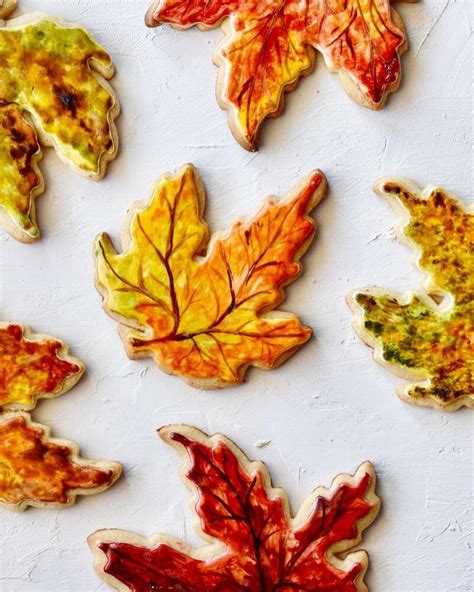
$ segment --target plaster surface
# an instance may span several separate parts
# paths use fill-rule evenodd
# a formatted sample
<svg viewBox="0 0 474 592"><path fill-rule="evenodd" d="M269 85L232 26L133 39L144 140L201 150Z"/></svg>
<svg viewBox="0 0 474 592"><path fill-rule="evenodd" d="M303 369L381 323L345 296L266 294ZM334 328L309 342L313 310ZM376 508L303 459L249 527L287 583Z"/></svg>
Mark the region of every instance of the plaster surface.
<svg viewBox="0 0 474 592"><path fill-rule="evenodd" d="M472 556L472 418L468 410L447 414L403 404L394 392L402 381L372 361L371 352L354 334L344 296L349 290L370 284L400 290L420 287L421 277L410 263L410 251L393 236L395 218L390 206L371 191L372 181L383 175L405 175L422 185L439 184L472 201L471 138L471 48L472 18L469 0L435 0L397 5L408 31L410 48L403 58L404 83L380 113L355 105L318 57L315 71L289 96L283 116L264 125L260 153L247 153L231 138L225 115L213 99L217 72L210 59L221 30L177 32L166 26L152 31L142 24L148 0L22 0L18 14L41 9L87 27L112 55L118 72L113 82L124 110L118 121L121 140L120 154L100 184L73 174L49 148L42 163L47 190L36 202L43 238L34 245L20 245L0 230L1 319L30 324L34 330L63 338L87 366L87 373L73 390L57 400L40 402L33 417L51 426L54 435L77 441L85 457L121 460L126 474L110 491L60 511L0 512L0 592L104 592L109 588L96 577L85 538L98 528L117 527L148 535L158 530L201 545L192 528L189 494L178 478L179 456L159 440L154 429L168 423L189 423L211 433L221 431L234 440L250 457L267 462L275 484L287 489L294 510L316 485L328 485L337 472L352 472L366 458L375 463L384 510L362 540L370 555L369 588L375 592L467 592L473 589ZM128 361L117 333L117 324L104 313L93 283L92 242L98 231L108 231L116 242L129 204L148 195L158 175L189 162L195 163L207 189L206 217L212 231L226 228L236 218L253 215L266 194L282 195L301 177L317 166L327 174L331 193L315 211L320 233L303 260L305 273L287 292L288 297L282 308L296 313L314 329L315 337L277 371L250 370L246 384L228 391L200 392L159 371L151 360Z"/></svg>

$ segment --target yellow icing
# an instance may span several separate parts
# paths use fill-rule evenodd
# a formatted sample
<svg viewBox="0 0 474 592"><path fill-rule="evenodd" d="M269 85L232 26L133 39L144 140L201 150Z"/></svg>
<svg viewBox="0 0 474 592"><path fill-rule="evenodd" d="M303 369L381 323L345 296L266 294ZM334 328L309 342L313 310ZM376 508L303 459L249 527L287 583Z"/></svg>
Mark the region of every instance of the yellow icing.
<svg viewBox="0 0 474 592"><path fill-rule="evenodd" d="M32 194L42 183L41 177L35 169L35 161L38 157L40 149L35 131L31 125L27 123L17 105L9 104L0 107L0 206L5 210L15 227L29 239L33 240L39 236L39 231L32 214L33 207Z"/></svg>
<svg viewBox="0 0 474 592"><path fill-rule="evenodd" d="M59 155L77 168L91 174L97 174L100 168L100 161L104 154L113 151L113 140L108 119L114 100L110 93L90 71L90 61L95 60L104 67L110 67L111 61L105 50L91 40L85 30L63 27L47 19L17 28L0 28L0 102L16 103L22 108L30 112L39 131L54 144Z"/></svg>

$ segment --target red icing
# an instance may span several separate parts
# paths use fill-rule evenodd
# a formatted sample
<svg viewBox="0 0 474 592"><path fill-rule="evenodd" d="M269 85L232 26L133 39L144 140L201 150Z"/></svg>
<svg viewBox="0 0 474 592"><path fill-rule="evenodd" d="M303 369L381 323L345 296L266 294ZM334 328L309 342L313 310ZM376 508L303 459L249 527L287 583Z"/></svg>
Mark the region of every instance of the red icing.
<svg viewBox="0 0 474 592"><path fill-rule="evenodd" d="M368 515L373 507L364 497L371 483L371 475L365 472L355 484L343 483L327 498L321 496L317 498L305 522L293 529L289 522L281 497L269 497L261 471L248 472L223 440L211 448L174 431L169 437L186 448L191 464L186 476L197 487L198 497L195 509L200 518L202 531L225 544L223 553L210 552L207 560L203 561L189 556L186 547L181 551L165 543L158 544L152 549L120 542L98 543L107 558L105 572L112 575L135 592L148 592L152 590L191 592L221 592L320 591L355 592L359 589L356 581L365 568L357 562L346 571L336 568L327 558L334 543L354 539L357 534L357 522Z"/></svg>
<svg viewBox="0 0 474 592"><path fill-rule="evenodd" d="M30 393L29 397L43 393L47 394L56 392L60 390L65 380L81 370L80 366L58 357L63 344L55 340L32 340L24 338L22 326L16 325L10 325L5 328L0 328L0 404L15 403L18 397L15 386L20 380L23 385L21 392L23 397L26 390Z"/></svg>
<svg viewBox="0 0 474 592"><path fill-rule="evenodd" d="M265 31L265 43L261 46L255 43L259 62L275 63L275 70L272 75L278 78L279 61L283 62L280 48L287 46L270 38L288 38L290 33L297 34L301 43L305 43L318 49L329 58L335 67L344 69L360 86L363 93L376 105L381 102L387 89L398 80L400 69L399 49L405 41L405 34L393 22L390 0L371 0L362 3L357 0L310 0L299 7L294 0L275 1L269 0L256 3L252 0L163 0L154 15L155 22L172 24L185 27L200 24L215 26L224 18L232 15L236 17L235 24L239 30L253 29L268 21ZM253 72L253 78L250 72L247 80L253 80L253 84L265 84L265 79L260 80ZM239 71L246 68L246 64L238 64ZM270 70L264 69L267 77ZM288 44L288 51L294 45Z"/></svg>

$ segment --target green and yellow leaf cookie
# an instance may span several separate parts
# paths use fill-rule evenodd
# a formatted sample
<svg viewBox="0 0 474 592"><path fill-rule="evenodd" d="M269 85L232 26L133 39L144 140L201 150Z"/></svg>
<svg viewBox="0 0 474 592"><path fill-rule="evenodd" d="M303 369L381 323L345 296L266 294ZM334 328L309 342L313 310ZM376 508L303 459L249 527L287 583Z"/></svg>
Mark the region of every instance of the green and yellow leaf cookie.
<svg viewBox="0 0 474 592"><path fill-rule="evenodd" d="M378 289L367 289L350 294L348 300L355 313L354 324L355 330L368 345L374 348L374 358L396 374L415 383L398 387L397 392L401 399L414 404L428 406L447 411L455 410L463 406L474 407L474 217L455 196L438 187L421 190L412 182L403 178L384 178L375 184L375 191L388 198L402 214L401 233L416 250L416 264L427 275L426 292L411 292L401 295Z"/></svg>
<svg viewBox="0 0 474 592"><path fill-rule="evenodd" d="M44 191L43 180L37 164L41 157L41 145L53 146L59 158L78 172L96 180L103 177L108 162L116 156L118 145L118 135L114 122L119 112L119 105L114 93L106 81L113 76L114 70L109 54L93 40L85 30L44 14L32 13L0 24L0 209L2 219L9 233L21 242L32 242L40 236L35 217L34 198ZM0 14L5 14L13 8L7 3L0 7Z"/></svg>

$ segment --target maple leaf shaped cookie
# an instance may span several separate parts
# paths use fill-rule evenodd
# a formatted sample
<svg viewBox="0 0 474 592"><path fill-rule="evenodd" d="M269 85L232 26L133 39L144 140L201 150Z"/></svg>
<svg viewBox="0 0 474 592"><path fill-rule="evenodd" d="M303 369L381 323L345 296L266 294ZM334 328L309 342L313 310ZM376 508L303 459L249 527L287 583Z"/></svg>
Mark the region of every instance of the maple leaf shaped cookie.
<svg viewBox="0 0 474 592"><path fill-rule="evenodd" d="M110 56L90 36L86 31L56 18L40 13L34 13L0 23L0 216L8 232L15 238L23 242L38 240L40 234L36 221L34 200L45 188L38 165L41 155L41 145L53 146L60 159L78 172L96 180L103 178L108 162L115 157L118 147L118 135L114 122L119 112L119 104L112 89L105 80L113 77L114 71ZM0 14L11 12L12 4L7 2L0 9Z"/></svg>
<svg viewBox="0 0 474 592"><path fill-rule="evenodd" d="M378 289L369 289L352 293L347 299L355 312L354 327L363 340L374 349L374 358L400 377L417 382L397 388L398 395L407 402L436 408L447 411L455 410L463 406L474 407L474 217L455 196L438 187L421 190L412 182L403 178L384 178L377 182L374 188L380 195L389 197L390 201L402 215L400 233L416 250L416 262L421 270L427 274L426 293L409 293L401 295Z"/></svg>
<svg viewBox="0 0 474 592"><path fill-rule="evenodd" d="M379 110L384 104L388 94L398 89L401 73L400 56L408 45L401 19L390 4L390 0L201 0L156 0L147 13L146 22L150 27L168 23L178 29L185 29L196 25L203 30L223 25L225 37L218 46L213 60L220 69L216 95L221 108L228 110L231 130L238 142L248 150L256 150L258 129L267 116L278 116L282 111L284 93L294 89L300 77L312 73L315 61L315 50L321 52L329 69L338 72L344 87L350 96L362 105Z"/></svg>
<svg viewBox="0 0 474 592"><path fill-rule="evenodd" d="M94 556L94 566L99 576L116 590L138 592L153 590L185 590L189 592L263 592L269 590L321 591L354 592L367 590L363 579L369 563L365 551L349 552L361 541L361 533L375 520L380 503L375 493L375 473L370 462L363 463L353 475L338 475L329 489L317 488L304 503L293 520L284 490L272 486L269 474L261 462L251 462L231 441L219 434L210 437L196 429L185 426L168 426L158 431L162 439L178 450L188 460L182 468L182 476L186 484L194 493L192 507L197 515L196 525L198 532L208 543L203 547L193 548L183 542L166 535L155 535L148 539L121 530L99 530L87 539Z"/></svg>
<svg viewBox="0 0 474 592"><path fill-rule="evenodd" d="M97 273L96 284L103 297L106 311L122 324L120 332L130 358L152 356L164 371L180 376L192 386L210 388L227 386L241 382L249 364L269 369L281 363L310 338L311 330L303 326L297 316L274 310L284 298L283 287L295 280L303 270L299 261L315 234L315 222L306 215L324 196L326 184L324 175L317 170L295 187L283 203L269 201L250 223L236 222L227 234L216 234L204 254L210 236L201 216L204 206L204 190L193 167L188 164L174 176L162 176L148 205L135 203L127 219L122 239L123 253L117 254L107 233L98 236L95 246Z"/></svg>
<svg viewBox="0 0 474 592"><path fill-rule="evenodd" d="M44 508L61 507L73 504L77 495L90 495L102 492L113 484L121 474L121 466L114 462L92 461L81 459L76 445L66 440L51 439L49 429L45 426L34 423L25 411L35 408L38 399L57 397L69 390L82 376L84 369L82 362L70 356L67 346L60 341L45 335L32 334L28 327L15 324L0 323L0 506L19 511L31 506Z"/></svg>

